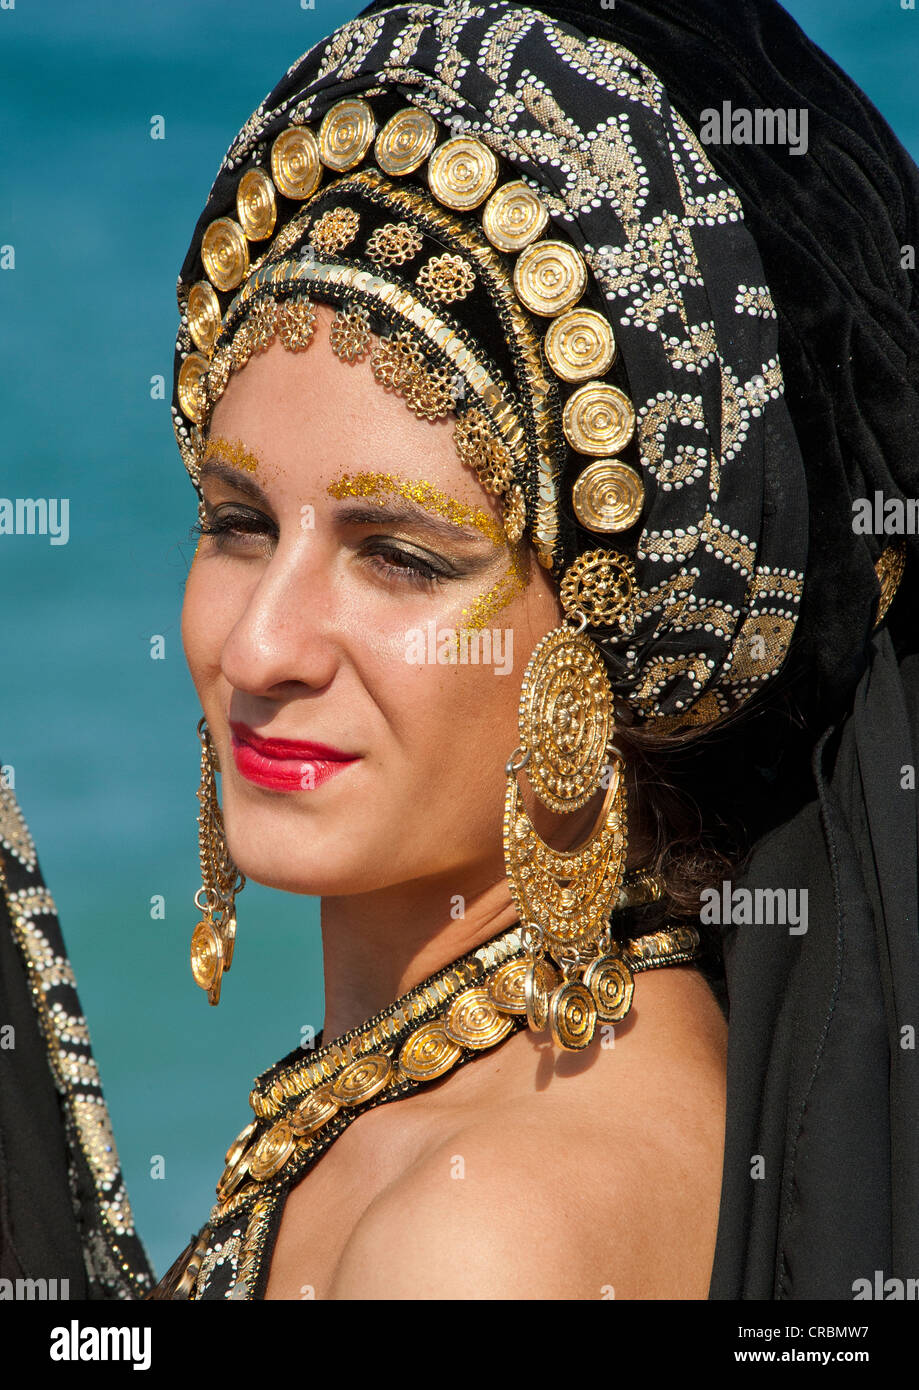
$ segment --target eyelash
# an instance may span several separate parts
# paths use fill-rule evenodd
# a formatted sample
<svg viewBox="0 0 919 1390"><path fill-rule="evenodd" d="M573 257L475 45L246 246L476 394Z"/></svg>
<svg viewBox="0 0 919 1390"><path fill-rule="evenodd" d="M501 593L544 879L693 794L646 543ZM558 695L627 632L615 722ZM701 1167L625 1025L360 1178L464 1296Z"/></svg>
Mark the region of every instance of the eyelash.
<svg viewBox="0 0 919 1390"><path fill-rule="evenodd" d="M443 583L451 577L420 557L402 549L393 543L380 538L367 538L364 555L372 561L383 561L372 566L385 577L429 589ZM230 538L242 536L264 536L269 531L276 534L276 528L255 513L240 512L215 515L210 524L198 522L192 528L192 537L213 537L218 550L228 551ZM387 562L385 556L394 557L398 563ZM376 547L372 550L366 548L371 545Z"/></svg>

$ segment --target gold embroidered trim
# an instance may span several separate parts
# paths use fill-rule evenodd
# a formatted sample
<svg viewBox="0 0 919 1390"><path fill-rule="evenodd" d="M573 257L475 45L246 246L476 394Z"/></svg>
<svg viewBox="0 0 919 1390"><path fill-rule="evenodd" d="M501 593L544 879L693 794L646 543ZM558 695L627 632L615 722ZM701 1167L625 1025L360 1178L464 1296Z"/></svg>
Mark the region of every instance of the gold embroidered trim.
<svg viewBox="0 0 919 1390"><path fill-rule="evenodd" d="M44 915L57 917L53 897L43 884L12 891L3 856L0 852L0 890L5 898L15 937L25 965L51 1072L73 1124L74 1135L94 1181L100 1219L105 1224L108 1248L92 1247L99 1259L97 1268L88 1252L87 1259L91 1275L102 1279L113 1255L118 1259L117 1274L137 1290L149 1287L145 1278L132 1272L117 1237L135 1237L135 1227L94 1057L73 1050L80 1045L88 1049L91 1041L85 1019L66 1008L60 998L49 1004L48 992L60 986L75 988L76 981L67 958L56 953L38 918ZM31 837L12 790L0 786L0 834L4 845L31 874L37 871L37 861Z"/></svg>
<svg viewBox="0 0 919 1390"><path fill-rule="evenodd" d="M875 564L875 569L881 588L874 628L878 627L883 621L902 580L906 563L906 542L902 539L885 548Z"/></svg>

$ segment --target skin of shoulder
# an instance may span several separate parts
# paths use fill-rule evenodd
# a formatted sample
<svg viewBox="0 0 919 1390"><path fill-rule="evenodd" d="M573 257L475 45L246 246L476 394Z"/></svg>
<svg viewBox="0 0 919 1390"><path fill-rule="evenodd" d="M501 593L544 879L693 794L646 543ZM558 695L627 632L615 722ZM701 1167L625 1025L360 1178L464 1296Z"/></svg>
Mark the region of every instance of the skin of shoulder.
<svg viewBox="0 0 919 1390"><path fill-rule="evenodd" d="M723 1136L723 1077L718 1066L692 1056L692 1046L675 1049L675 1064L664 1054L643 1069L641 1057L598 1053L593 1066L543 1091L510 1095L458 1124L454 1132L420 1157L370 1203L343 1250L328 1296L337 1299L550 1300L707 1298L716 1231Z"/></svg>

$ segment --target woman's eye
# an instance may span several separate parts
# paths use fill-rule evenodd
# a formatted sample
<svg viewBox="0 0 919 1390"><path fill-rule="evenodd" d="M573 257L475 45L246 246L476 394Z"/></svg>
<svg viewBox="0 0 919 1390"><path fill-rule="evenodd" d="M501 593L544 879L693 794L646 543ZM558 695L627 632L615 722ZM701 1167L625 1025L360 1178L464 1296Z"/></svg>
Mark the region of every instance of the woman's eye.
<svg viewBox="0 0 919 1390"><path fill-rule="evenodd" d="M386 542L374 541L365 546L364 553L374 569L385 577L423 587L430 588L442 583L450 577L446 570L438 568L435 564L416 553Z"/></svg>
<svg viewBox="0 0 919 1390"><path fill-rule="evenodd" d="M265 514L249 508L225 508L207 514L205 521L197 523L192 529L193 535L212 538L218 550L226 550L233 547L251 548L253 542L263 543L266 538L277 539L277 527Z"/></svg>
<svg viewBox="0 0 919 1390"><path fill-rule="evenodd" d="M277 542L278 526L263 513L251 508L235 506L219 508L207 513L204 522L197 523L192 529L193 536L210 538L219 552L264 551L266 542ZM407 583L430 590L454 576L452 571L419 553L384 539L372 538L364 543L361 554L374 571L390 582Z"/></svg>

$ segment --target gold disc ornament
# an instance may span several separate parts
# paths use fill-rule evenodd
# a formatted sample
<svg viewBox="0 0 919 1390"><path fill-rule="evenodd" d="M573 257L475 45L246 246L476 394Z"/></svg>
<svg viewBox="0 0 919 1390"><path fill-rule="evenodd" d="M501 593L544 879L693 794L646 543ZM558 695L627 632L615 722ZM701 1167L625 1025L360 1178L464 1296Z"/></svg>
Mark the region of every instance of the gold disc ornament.
<svg viewBox="0 0 919 1390"><path fill-rule="evenodd" d="M613 730L613 702L606 667L594 643L569 628L560 627L547 634L534 650L524 674L518 718L521 747L531 751L525 774L541 802L556 813L568 814L583 807L599 788L603 770L609 759L609 747Z"/></svg>
<svg viewBox="0 0 919 1390"><path fill-rule="evenodd" d="M584 292L587 284L587 271L585 263L575 248L563 242L552 240L541 240L527 247L516 260L513 276L514 290L521 302L534 313L545 316L554 316L573 306Z"/></svg>
<svg viewBox="0 0 919 1390"><path fill-rule="evenodd" d="M443 1028L448 1038L464 1047L475 1050L488 1048L504 1038L513 1028L512 1018L499 1012L486 987L475 987L464 991L453 1000L444 1017Z"/></svg>
<svg viewBox="0 0 919 1390"><path fill-rule="evenodd" d="M580 524L594 533L614 533L628 529L636 523L640 516L644 501L644 490L641 478L633 468L616 459L599 459L587 466L579 475L572 490L572 505Z"/></svg>
<svg viewBox="0 0 919 1390"><path fill-rule="evenodd" d="M254 241L263 240L270 236L275 226L277 210L274 186L263 170L256 167L244 173L237 190L237 214L239 222L247 238Z"/></svg>
<svg viewBox="0 0 919 1390"><path fill-rule="evenodd" d="M478 206L493 189L498 177L497 159L491 149L474 137L460 135L450 138L437 147L429 161L427 175L428 184L435 197L444 205L457 211L468 211Z"/></svg>
<svg viewBox="0 0 919 1390"><path fill-rule="evenodd" d="M222 217L213 221L205 231L201 245L201 258L208 277L217 290L228 291L240 285L249 271L248 243L240 225L231 218Z"/></svg>
<svg viewBox="0 0 919 1390"><path fill-rule="evenodd" d="M421 1026L404 1042L399 1055L399 1066L402 1073L413 1080L421 1082L435 1079L443 1075L453 1067L462 1054L462 1049L455 1041L448 1037L439 1021L435 1020Z"/></svg>
<svg viewBox="0 0 919 1390"><path fill-rule="evenodd" d="M550 1000L559 983L559 976L557 972L545 958L540 957L528 964L524 979L525 1009L528 1025L532 1031L543 1032L547 1026L548 1022Z"/></svg>
<svg viewBox="0 0 919 1390"><path fill-rule="evenodd" d="M319 185L322 172L318 143L314 134L308 128L295 126L282 132L274 141L271 154L271 165L274 182L279 192L293 200L302 201L311 195Z"/></svg>
<svg viewBox="0 0 919 1390"><path fill-rule="evenodd" d="M224 957L223 968L225 972L230 970L232 964L237 928L237 920L235 912L230 912L223 922L221 927Z"/></svg>
<svg viewBox="0 0 919 1390"><path fill-rule="evenodd" d="M274 1176L283 1168L296 1147L296 1140L291 1128L286 1120L278 1120L261 1138L253 1149L248 1166L252 1178L259 1182L265 1181Z"/></svg>
<svg viewBox="0 0 919 1390"><path fill-rule="evenodd" d="M339 172L347 171L360 163L373 141L376 125L372 110L366 101L359 98L345 98L334 105L325 115L319 128L319 147L320 159L325 166Z"/></svg>
<svg viewBox="0 0 919 1390"><path fill-rule="evenodd" d="M633 975L619 955L606 954L593 961L585 973L583 982L595 1000L598 1020L613 1024L622 1021L630 1011L634 990Z"/></svg>
<svg viewBox="0 0 919 1390"><path fill-rule="evenodd" d="M482 212L482 226L490 243L503 252L510 253L520 251L542 234L549 222L549 214L534 190L521 180L515 180L504 184L493 192Z"/></svg>
<svg viewBox="0 0 919 1390"><path fill-rule="evenodd" d="M196 984L210 993L216 988L219 996L219 985L224 966L222 941L215 924L206 918L196 924L191 941L191 968Z"/></svg>
<svg viewBox="0 0 919 1390"><path fill-rule="evenodd" d="M200 281L193 285L189 293L186 309L189 330L195 346L202 352L206 354L211 351L221 328L222 319L219 301L211 284L206 281Z"/></svg>
<svg viewBox="0 0 919 1390"><path fill-rule="evenodd" d="M296 1108L288 1118L293 1133L299 1136L305 1136L320 1128L340 1110L339 1102L332 1096L330 1085L326 1084L311 1092Z"/></svg>
<svg viewBox="0 0 919 1390"><path fill-rule="evenodd" d="M557 1046L570 1050L579 1050L588 1046L593 1037L597 1020L597 1008L591 992L580 981L569 981L561 986L553 993L549 1007L549 1026L552 1038Z"/></svg>
<svg viewBox="0 0 919 1390"><path fill-rule="evenodd" d="M257 1121L250 1121L243 1129L227 1150L225 1157L225 1163L230 1166L234 1165L246 1150L257 1129Z"/></svg>
<svg viewBox="0 0 919 1390"><path fill-rule="evenodd" d="M220 1201L226 1201L240 1184L249 1171L249 1165L253 1150L246 1150L233 1162L227 1164L216 1185L216 1195Z"/></svg>
<svg viewBox="0 0 919 1390"><path fill-rule="evenodd" d="M384 1053L371 1053L352 1062L339 1073L332 1084L330 1094L339 1104L349 1106L357 1105L377 1094L386 1086L392 1071L392 1065L389 1057Z"/></svg>
<svg viewBox="0 0 919 1390"><path fill-rule="evenodd" d="M248 1165L251 1154L247 1152L251 1141L257 1130L257 1121L251 1121L241 1132L228 1149L225 1156L225 1169L218 1181L216 1190L218 1198L223 1201L234 1191L248 1170Z"/></svg>
<svg viewBox="0 0 919 1390"><path fill-rule="evenodd" d="M584 308L574 308L560 315L552 321L545 335L544 344L547 359L556 375L566 382L575 383L602 376L612 364L616 355L615 339L608 321L596 311Z"/></svg>
<svg viewBox="0 0 919 1390"><path fill-rule="evenodd" d="M436 143L438 130L436 122L427 112L415 107L406 107L395 113L385 124L377 137L374 152L377 163L385 173L398 176L412 173L428 158Z"/></svg>
<svg viewBox="0 0 919 1390"><path fill-rule="evenodd" d="M526 1013L525 981L528 965L527 959L516 959L508 962L501 966L488 983L488 990L496 1005L503 1011L521 1015Z"/></svg>
<svg viewBox="0 0 919 1390"><path fill-rule="evenodd" d="M566 438L573 449L584 454L605 455L618 453L628 444L634 435L636 419L634 408L626 395L616 387L597 382L589 382L573 392L563 408L562 428Z"/></svg>
<svg viewBox="0 0 919 1390"><path fill-rule="evenodd" d="M208 359L202 353L192 352L184 359L179 370L177 389L178 400L183 413L196 424L201 425L207 412L207 404L205 396L203 379L209 368Z"/></svg>

